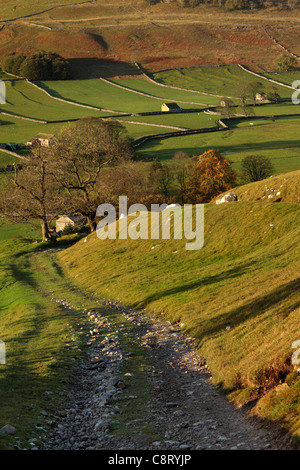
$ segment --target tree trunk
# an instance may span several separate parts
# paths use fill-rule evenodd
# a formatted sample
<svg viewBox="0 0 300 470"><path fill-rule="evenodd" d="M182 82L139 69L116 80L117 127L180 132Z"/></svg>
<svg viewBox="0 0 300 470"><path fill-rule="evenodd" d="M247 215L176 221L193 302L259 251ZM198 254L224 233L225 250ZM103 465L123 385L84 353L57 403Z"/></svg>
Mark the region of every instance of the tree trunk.
<svg viewBox="0 0 300 470"><path fill-rule="evenodd" d="M91 233L95 231L96 229L96 224L94 220L89 216L87 216L87 220L91 231Z"/></svg>
<svg viewBox="0 0 300 470"><path fill-rule="evenodd" d="M41 220L42 237L42 240L45 241L51 238L50 235L47 221L43 219L44 220Z"/></svg>

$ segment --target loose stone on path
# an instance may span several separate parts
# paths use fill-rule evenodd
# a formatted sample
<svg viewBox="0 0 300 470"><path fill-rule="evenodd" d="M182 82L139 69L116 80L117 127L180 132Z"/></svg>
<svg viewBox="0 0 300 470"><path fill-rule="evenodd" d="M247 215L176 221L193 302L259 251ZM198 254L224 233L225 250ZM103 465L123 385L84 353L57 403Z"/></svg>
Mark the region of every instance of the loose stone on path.
<svg viewBox="0 0 300 470"><path fill-rule="evenodd" d="M171 323L148 317L143 313L121 307L105 301L103 307L85 312L91 324L87 340L89 354L78 367L78 380L68 399L66 407L54 418L51 430L44 438L42 449L49 450L176 450L255 450L280 449L279 444L274 441L271 431L250 420L242 411L235 408L211 385L208 368L191 338L174 328ZM151 393L151 403L146 403L148 422L159 436L160 440L143 435L143 420L137 419L127 423L125 427L128 431L120 436L112 432L111 423L117 419L120 409L116 399L127 390L121 371L121 365L134 355L134 351L122 351L118 335L123 328L119 323L117 327L110 320L110 311L116 312L131 324L131 333L145 351L151 370L147 379ZM134 406L137 398L136 391L132 390L126 399L127 406ZM64 308L72 308L66 301L59 301ZM126 374L127 379L133 376L128 370ZM106 334L103 338L104 327Z"/></svg>

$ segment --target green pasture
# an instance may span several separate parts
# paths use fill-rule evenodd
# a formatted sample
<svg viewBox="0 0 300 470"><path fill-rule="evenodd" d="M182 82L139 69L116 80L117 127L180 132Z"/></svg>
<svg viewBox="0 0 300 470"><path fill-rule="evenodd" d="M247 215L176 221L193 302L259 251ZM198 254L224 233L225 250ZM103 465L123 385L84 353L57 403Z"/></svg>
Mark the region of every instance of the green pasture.
<svg viewBox="0 0 300 470"><path fill-rule="evenodd" d="M54 134L58 132L63 126L68 124L65 123L46 124L23 120L22 119L7 117L9 116L1 116L2 125L0 127L0 142L14 142L20 145L24 144L30 139L39 133ZM0 151L0 157L2 162L2 155L6 160L8 157L8 155Z"/></svg>
<svg viewBox="0 0 300 470"><path fill-rule="evenodd" d="M254 116L244 119L231 119L226 121L230 127L229 131L196 135L158 140L145 144L138 150L139 154L169 160L177 150L182 150L193 156L202 153L209 148L213 148L228 156L236 167L244 156L250 153L262 153L274 160L276 172L292 171L299 168L299 119L292 117L273 118L274 115L285 115L300 114L300 106L296 106L289 102L283 102L276 104L251 106ZM123 89L97 79L86 80L48 81L37 83L54 97L65 99L75 103L123 113L159 112L162 104L168 100L176 101L184 108L191 107L187 104L181 104L180 100L200 103L205 95L162 87L145 79L114 80L128 89ZM115 113L97 111L57 101L24 80L12 80L7 80L7 104L0 106L1 111L36 119L67 122L46 124L14 118L6 115L1 115L0 142L14 142L23 144L35 135L41 132L55 134L69 121L88 116L108 116L114 119ZM237 66L221 66L184 69L160 72L153 75L155 79L171 85L229 96L237 89L239 83L248 83L255 78ZM145 136L172 132L172 127L191 129L214 127L222 116L205 114L199 103L199 112L193 113L164 114L147 116L130 116L118 117L124 124L130 136L135 139ZM11 157L0 152L0 160L4 164L11 163ZM280 86L281 97L290 96L290 90ZM284 81L291 78L290 74L275 74ZM147 93L150 97L136 94L134 90ZM210 97L217 105L220 99L215 97ZM241 108L236 108L236 112L242 112Z"/></svg>
<svg viewBox="0 0 300 470"><path fill-rule="evenodd" d="M112 111L128 113L155 112L161 110L161 105L166 101L161 98L157 99L154 97L143 96L132 92L132 91L119 88L110 83L104 82L98 79L93 79L89 80L61 81L48 81L40 82L39 85L49 92L51 95L73 101L77 103L89 105ZM191 107L186 105L183 108Z"/></svg>
<svg viewBox="0 0 300 470"><path fill-rule="evenodd" d="M206 127L214 127L219 120L221 116L209 115L205 113L200 111L199 113L188 113L168 114L145 116L133 116L121 118L123 122L130 121L142 122L148 124L153 124L179 127L189 129L196 129ZM170 128L169 131L173 131Z"/></svg>
<svg viewBox="0 0 300 470"><path fill-rule="evenodd" d="M33 239L40 240L41 236L41 232L39 224L34 225L29 223L14 223L10 222L3 218L0 218L0 242L5 240L16 239Z"/></svg>
<svg viewBox="0 0 300 470"><path fill-rule="evenodd" d="M62 394L74 381L73 374L76 363L75 358L80 358L82 354L80 347L83 343L83 339L76 327L79 322L84 326L84 320L80 310L64 311L51 297L64 298L67 288L60 283L56 263L50 261L50 251L43 256L43 251L51 245L32 243L32 241L11 237L12 239L0 240L0 286L1 290L0 307L0 324L1 340L5 342L6 350L6 364L0 366L0 400L1 404L0 427L8 423L16 428L16 436L0 435L0 450L11 450L17 446L23 449L30 449L39 442L43 431L47 426L47 419L42 412L55 413L63 399ZM69 298L72 303L75 295L70 292Z"/></svg>
<svg viewBox="0 0 300 470"><path fill-rule="evenodd" d="M0 105L0 111L30 118L41 120L52 121L74 119L78 119L88 115L96 116L103 115L100 111L89 109L58 101L48 96L41 90L32 85L25 80L6 80L6 104Z"/></svg>
<svg viewBox="0 0 300 470"><path fill-rule="evenodd" d="M211 96L197 92L187 91L178 90L166 87L163 87L150 81L146 79L133 79L119 80L114 79L113 82L122 86L124 86L130 89L138 91L158 97L164 99L173 100L179 104L182 100L184 102L193 103L207 105L218 105L220 98Z"/></svg>
<svg viewBox="0 0 300 470"><path fill-rule="evenodd" d="M285 84L291 86L295 80L300 80L300 71L291 71L289 72L276 72L264 73L263 75L266 77L271 79Z"/></svg>
<svg viewBox="0 0 300 470"><path fill-rule="evenodd" d="M283 102L276 104L260 105L256 105L256 106L252 108L256 116L270 116L270 117L274 116L283 115L281 116L288 115L299 114L300 117L300 105L296 105L292 103L292 101L289 102Z"/></svg>
<svg viewBox="0 0 300 470"><path fill-rule="evenodd" d="M14 156L10 156L10 155L0 150L0 166L1 168L11 164L15 163L16 159ZM0 179L1 181L1 176ZM18 161L19 163L19 160Z"/></svg>
<svg viewBox="0 0 300 470"><path fill-rule="evenodd" d="M233 127L226 131L163 139L152 141L145 144L138 149L139 154L145 156L157 157L166 161L172 158L177 151L183 151L191 156L195 155L199 155L210 149L215 149L224 155L232 162L235 168L239 168L240 162L246 155L253 154L259 154L268 156L272 159L276 174L300 169L299 119L295 118L283 118L275 121L267 120L237 120L234 124L230 123ZM254 125L250 125L252 121Z"/></svg>
<svg viewBox="0 0 300 470"><path fill-rule="evenodd" d="M237 65L230 66L208 67L203 67L169 70L158 72L151 75L154 80L165 85L178 87L231 97L238 97L241 89L251 81L260 81L266 90L268 87L268 82L253 75L242 69ZM287 98L291 97L291 90L279 85L276 89L282 98Z"/></svg>

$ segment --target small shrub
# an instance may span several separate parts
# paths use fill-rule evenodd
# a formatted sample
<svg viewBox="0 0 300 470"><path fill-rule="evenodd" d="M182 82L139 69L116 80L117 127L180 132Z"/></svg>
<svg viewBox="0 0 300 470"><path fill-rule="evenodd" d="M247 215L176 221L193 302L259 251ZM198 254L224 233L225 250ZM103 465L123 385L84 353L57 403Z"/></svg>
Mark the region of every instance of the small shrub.
<svg viewBox="0 0 300 470"><path fill-rule="evenodd" d="M270 159L266 157L257 155L249 155L242 160L242 176L246 182L251 182L260 181L271 176L274 170L273 165Z"/></svg>

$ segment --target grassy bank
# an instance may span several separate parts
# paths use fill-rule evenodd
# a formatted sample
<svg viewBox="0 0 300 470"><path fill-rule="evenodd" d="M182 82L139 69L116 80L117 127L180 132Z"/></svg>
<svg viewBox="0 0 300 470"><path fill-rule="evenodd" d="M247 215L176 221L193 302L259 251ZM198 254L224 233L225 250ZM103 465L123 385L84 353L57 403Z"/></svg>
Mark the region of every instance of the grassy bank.
<svg viewBox="0 0 300 470"><path fill-rule="evenodd" d="M16 427L16 436L0 436L0 449L11 449L13 445L21 449L37 446L44 428L47 424L48 414L54 413L64 398L64 394L74 379L74 366L81 354L82 334L77 325L85 325L80 311L63 309L50 298L64 295L67 286L60 279L56 265L50 257L51 250L44 252L43 245L32 243L27 240L12 239L1 241L0 300L0 339L5 342L6 352L6 364L0 366L0 428L8 423ZM70 293L71 301L76 301L75 295Z"/></svg>
<svg viewBox="0 0 300 470"><path fill-rule="evenodd" d="M61 253L59 258L66 272L79 284L117 302L162 316L180 325L183 329L196 338L213 376L214 383L219 385L237 404L251 403L253 412L288 429L296 439L300 437L299 407L300 389L299 375L295 372L291 363L292 343L300 338L299 319L299 244L300 238L299 205L291 203L240 202L221 206L210 204L205 207L205 245L200 251L185 251L184 240L113 240L101 241L94 235Z"/></svg>

